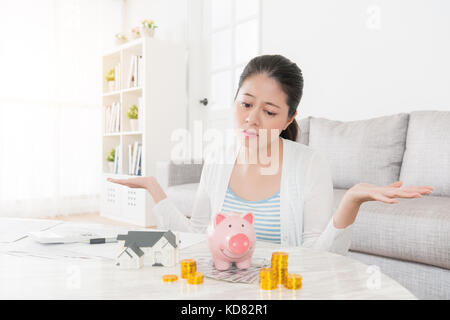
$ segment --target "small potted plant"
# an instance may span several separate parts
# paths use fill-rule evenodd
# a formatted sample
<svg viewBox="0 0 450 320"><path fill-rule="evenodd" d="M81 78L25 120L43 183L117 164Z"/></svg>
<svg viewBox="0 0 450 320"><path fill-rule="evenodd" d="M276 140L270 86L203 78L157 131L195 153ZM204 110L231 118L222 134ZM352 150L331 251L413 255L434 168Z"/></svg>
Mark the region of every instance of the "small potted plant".
<svg viewBox="0 0 450 320"><path fill-rule="evenodd" d="M105 80L107 81L108 85L109 91L114 91L115 87L115 69L113 68L111 68L107 73L105 76Z"/></svg>
<svg viewBox="0 0 450 320"><path fill-rule="evenodd" d="M141 27L137 26L133 28L132 28L131 32L132 36L134 39L138 39L141 35L140 28Z"/></svg>
<svg viewBox="0 0 450 320"><path fill-rule="evenodd" d="M138 121L138 109L137 105L133 104L129 109L127 113L130 123L131 131L137 131L139 130Z"/></svg>
<svg viewBox="0 0 450 320"><path fill-rule="evenodd" d="M159 26L156 26L153 20L143 20L142 23L142 29L143 33L145 36L154 37L154 35L155 29Z"/></svg>
<svg viewBox="0 0 450 320"><path fill-rule="evenodd" d="M116 43L120 45L124 43L128 40L125 34L121 33L117 33L116 35L115 33Z"/></svg>
<svg viewBox="0 0 450 320"><path fill-rule="evenodd" d="M108 163L109 172L113 173L114 169L115 154L115 150L113 147L109 153L106 158L106 159Z"/></svg>

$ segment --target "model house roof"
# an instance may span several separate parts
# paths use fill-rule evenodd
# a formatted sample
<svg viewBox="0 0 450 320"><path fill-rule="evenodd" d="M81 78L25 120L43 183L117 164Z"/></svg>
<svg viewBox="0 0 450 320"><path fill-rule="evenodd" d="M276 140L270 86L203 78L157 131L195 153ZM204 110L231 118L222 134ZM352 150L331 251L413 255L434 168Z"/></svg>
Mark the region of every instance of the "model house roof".
<svg viewBox="0 0 450 320"><path fill-rule="evenodd" d="M119 255L118 257L125 253L131 258L132 258L132 255L126 250L130 249L134 252L135 252L138 257L140 257L144 255L144 252L138 247L134 244L133 243L130 247L126 247Z"/></svg>
<svg viewBox="0 0 450 320"><path fill-rule="evenodd" d="M137 253L133 248L133 244L138 248L143 247L153 247L162 237L166 238L168 242L172 247L176 248L178 245L176 242L176 237L174 233L170 231L129 231L127 235L118 235L116 240L125 240L125 247L129 247Z"/></svg>
<svg viewBox="0 0 450 320"><path fill-rule="evenodd" d="M132 244L130 247L130 249L131 249L140 257L144 255L144 253L136 244Z"/></svg>

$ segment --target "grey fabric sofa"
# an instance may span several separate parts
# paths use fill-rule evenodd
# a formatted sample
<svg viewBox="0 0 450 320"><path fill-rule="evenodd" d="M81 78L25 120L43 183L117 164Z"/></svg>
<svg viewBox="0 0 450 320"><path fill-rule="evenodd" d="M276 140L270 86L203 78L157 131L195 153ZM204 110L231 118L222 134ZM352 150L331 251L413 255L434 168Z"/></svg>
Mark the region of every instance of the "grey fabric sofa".
<svg viewBox="0 0 450 320"><path fill-rule="evenodd" d="M434 187L434 194L414 199L400 199L398 204L386 204L379 202L367 202L362 205L354 226L349 256L366 264L378 266L382 272L394 279L408 289L420 299L450 299L450 112L442 111L416 111L409 114L404 113L365 120L344 122L312 117L305 118L298 121L301 133L297 142L308 145L326 155L332 171L334 190L334 204L336 210L347 189L356 184L362 182L385 185L401 180L405 185L426 185ZM202 163L190 164L175 164L171 162L158 163L157 178L169 197L184 214L189 218L201 173Z"/></svg>

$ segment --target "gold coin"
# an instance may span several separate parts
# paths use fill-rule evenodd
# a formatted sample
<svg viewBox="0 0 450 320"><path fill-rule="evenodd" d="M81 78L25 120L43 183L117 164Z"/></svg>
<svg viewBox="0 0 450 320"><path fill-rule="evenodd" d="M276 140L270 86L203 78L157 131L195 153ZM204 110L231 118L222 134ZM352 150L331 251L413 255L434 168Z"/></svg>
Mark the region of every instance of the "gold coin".
<svg viewBox="0 0 450 320"><path fill-rule="evenodd" d="M189 275L190 275L195 272L195 270L191 272L183 272L181 273L181 277L184 279L188 279Z"/></svg>
<svg viewBox="0 0 450 320"><path fill-rule="evenodd" d="M288 289L300 289L302 286L302 276L299 274L288 274L285 286Z"/></svg>
<svg viewBox="0 0 450 320"><path fill-rule="evenodd" d="M291 281L302 281L302 276L299 274L293 273L289 273L288 275L288 279Z"/></svg>
<svg viewBox="0 0 450 320"><path fill-rule="evenodd" d="M189 275L195 272L196 272L196 260L192 259L185 259L180 261L181 267L181 276L182 278L187 279Z"/></svg>
<svg viewBox="0 0 450 320"><path fill-rule="evenodd" d="M284 252L273 252L272 255L272 260L278 260L287 261L288 257L288 253Z"/></svg>
<svg viewBox="0 0 450 320"><path fill-rule="evenodd" d="M261 285L260 288L260 289L265 290L273 290L277 289L277 286L276 285L272 285L268 286Z"/></svg>
<svg viewBox="0 0 450 320"><path fill-rule="evenodd" d="M163 282L173 282L178 280L178 279L177 275L169 274L168 275L164 275L162 278Z"/></svg>
<svg viewBox="0 0 450 320"><path fill-rule="evenodd" d="M285 262L283 261L272 261L271 264L272 267L287 267L288 264L286 260Z"/></svg>
<svg viewBox="0 0 450 320"><path fill-rule="evenodd" d="M288 267L286 266L272 266L271 269L272 269L274 273L278 273L286 271Z"/></svg>
<svg viewBox="0 0 450 320"><path fill-rule="evenodd" d="M273 269L269 268L263 268L261 269L260 270L260 278L263 279L271 278L275 278L276 274Z"/></svg>
<svg viewBox="0 0 450 320"><path fill-rule="evenodd" d="M195 272L191 274L190 274L188 278L188 283L191 284L199 284L203 283L204 278L204 274L201 272Z"/></svg>
<svg viewBox="0 0 450 320"><path fill-rule="evenodd" d="M259 274L259 279L262 281L271 281L276 282L277 280L277 275L274 273L270 271L271 272L263 272Z"/></svg>
<svg viewBox="0 0 450 320"><path fill-rule="evenodd" d="M301 289L302 287L302 283L297 283L299 284L285 284L285 288L287 289L294 290Z"/></svg>
<svg viewBox="0 0 450 320"><path fill-rule="evenodd" d="M273 269L269 268L263 268L261 269L260 270L260 288L264 290L271 290L276 289L278 284L277 277L277 276Z"/></svg>
<svg viewBox="0 0 450 320"><path fill-rule="evenodd" d="M287 264L288 258L288 253L284 252L273 252L272 254L272 258L271 260L272 264Z"/></svg>
<svg viewBox="0 0 450 320"><path fill-rule="evenodd" d="M185 265L194 265L196 264L196 260L192 259L183 259L185 260L181 260L180 263L182 266Z"/></svg>
<svg viewBox="0 0 450 320"><path fill-rule="evenodd" d="M277 283L280 284L285 284L287 279L288 273L287 267L280 267L276 268L272 267L272 269L275 275Z"/></svg>
<svg viewBox="0 0 450 320"><path fill-rule="evenodd" d="M260 283L260 288L264 290L273 290L277 288L277 283L271 282L267 283L263 282Z"/></svg>
<svg viewBox="0 0 450 320"><path fill-rule="evenodd" d="M272 262L271 268L275 269L276 268L287 268L287 263L280 263Z"/></svg>
<svg viewBox="0 0 450 320"><path fill-rule="evenodd" d="M288 254L287 252L275 251L277 252L273 252L272 255L273 256L281 257L285 257L289 255Z"/></svg>
<svg viewBox="0 0 450 320"><path fill-rule="evenodd" d="M288 266L288 264L286 263L272 263L271 266L272 269L287 268Z"/></svg>

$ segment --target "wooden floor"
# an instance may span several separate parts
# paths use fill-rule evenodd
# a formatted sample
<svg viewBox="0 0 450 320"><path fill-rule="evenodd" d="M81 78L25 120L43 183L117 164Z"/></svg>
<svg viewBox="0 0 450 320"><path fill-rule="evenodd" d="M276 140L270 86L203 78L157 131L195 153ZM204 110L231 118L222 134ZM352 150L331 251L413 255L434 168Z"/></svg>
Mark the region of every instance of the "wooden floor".
<svg viewBox="0 0 450 320"><path fill-rule="evenodd" d="M44 219L49 219L65 221L79 222L90 223L96 223L103 224L121 226L123 226L140 227L135 225L123 222L118 221L100 216L100 214L98 213L89 213L85 214L77 214L65 216L47 217Z"/></svg>

